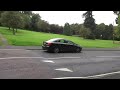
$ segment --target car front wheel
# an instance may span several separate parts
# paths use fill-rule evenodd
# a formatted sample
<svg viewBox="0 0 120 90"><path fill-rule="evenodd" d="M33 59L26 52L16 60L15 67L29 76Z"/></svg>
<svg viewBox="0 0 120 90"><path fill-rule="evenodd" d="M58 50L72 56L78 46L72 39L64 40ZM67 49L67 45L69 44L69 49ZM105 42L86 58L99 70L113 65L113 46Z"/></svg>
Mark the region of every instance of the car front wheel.
<svg viewBox="0 0 120 90"><path fill-rule="evenodd" d="M81 50L80 48L76 48L76 52L78 53L82 51Z"/></svg>

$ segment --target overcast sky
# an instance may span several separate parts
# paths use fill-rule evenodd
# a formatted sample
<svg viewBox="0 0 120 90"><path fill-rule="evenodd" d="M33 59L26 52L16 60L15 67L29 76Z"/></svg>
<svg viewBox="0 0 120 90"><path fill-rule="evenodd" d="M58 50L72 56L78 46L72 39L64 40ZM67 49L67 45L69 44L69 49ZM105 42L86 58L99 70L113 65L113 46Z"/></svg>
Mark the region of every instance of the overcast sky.
<svg viewBox="0 0 120 90"><path fill-rule="evenodd" d="M82 18L82 14L87 11L34 11L32 12L40 14L42 20L48 21L50 24L57 24L63 26L64 26L64 25L67 21L69 24L78 23L80 24L84 22L84 18ZM115 20L117 16L113 14L113 11L93 11L93 15L95 16L93 16L95 20L96 24L105 23L106 25L113 24L114 21L114 25L116 25L115 22Z"/></svg>

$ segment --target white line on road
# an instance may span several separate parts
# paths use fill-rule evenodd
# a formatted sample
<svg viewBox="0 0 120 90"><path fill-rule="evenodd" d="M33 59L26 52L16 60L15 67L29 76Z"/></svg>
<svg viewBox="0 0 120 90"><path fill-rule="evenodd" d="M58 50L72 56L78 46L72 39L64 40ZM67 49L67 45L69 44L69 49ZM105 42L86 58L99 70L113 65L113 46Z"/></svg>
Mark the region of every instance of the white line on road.
<svg viewBox="0 0 120 90"><path fill-rule="evenodd" d="M62 71L73 72L73 71L67 68L57 68L59 69L54 69L57 70Z"/></svg>
<svg viewBox="0 0 120 90"><path fill-rule="evenodd" d="M5 58L0 58L1 59L21 59L25 58L23 59L28 58L32 58L33 59L38 58L47 59L43 57L7 57Z"/></svg>
<svg viewBox="0 0 120 90"><path fill-rule="evenodd" d="M95 56L100 58L101 57L105 58L110 57L120 57L120 56Z"/></svg>
<svg viewBox="0 0 120 90"><path fill-rule="evenodd" d="M114 72L102 74L90 76L82 77L66 77L54 78L52 79L93 79L102 77L110 75L116 74L120 73L120 71L116 71L118 72Z"/></svg>
<svg viewBox="0 0 120 90"><path fill-rule="evenodd" d="M66 58L71 59L69 58L74 59L79 58L81 57L64 57L52 58L39 57L8 57L4 58L0 58L1 59L17 59L30 58L35 59L36 58L40 58L49 60L54 59L68 59Z"/></svg>
<svg viewBox="0 0 120 90"><path fill-rule="evenodd" d="M41 60L44 62L55 63L54 61L48 60Z"/></svg>
<svg viewBox="0 0 120 90"><path fill-rule="evenodd" d="M1 50L26 50L24 49L0 49Z"/></svg>

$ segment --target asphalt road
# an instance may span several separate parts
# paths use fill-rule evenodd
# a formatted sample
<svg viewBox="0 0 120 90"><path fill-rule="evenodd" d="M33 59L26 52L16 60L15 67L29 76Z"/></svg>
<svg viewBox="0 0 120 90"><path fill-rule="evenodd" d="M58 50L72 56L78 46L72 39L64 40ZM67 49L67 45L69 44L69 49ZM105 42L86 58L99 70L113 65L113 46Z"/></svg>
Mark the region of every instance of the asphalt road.
<svg viewBox="0 0 120 90"><path fill-rule="evenodd" d="M74 78L79 79L120 79L120 51L84 51L84 50L80 53L56 53L58 54L52 53L48 53L42 50L33 50L15 49L0 49L0 79L76 79Z"/></svg>

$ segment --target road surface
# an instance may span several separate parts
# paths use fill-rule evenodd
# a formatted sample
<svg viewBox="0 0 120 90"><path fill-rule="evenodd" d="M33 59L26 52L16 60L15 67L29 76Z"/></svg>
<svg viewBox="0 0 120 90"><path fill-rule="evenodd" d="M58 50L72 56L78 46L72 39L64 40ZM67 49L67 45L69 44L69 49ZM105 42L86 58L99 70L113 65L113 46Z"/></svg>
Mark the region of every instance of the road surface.
<svg viewBox="0 0 120 90"><path fill-rule="evenodd" d="M80 53L56 53L58 54L52 53L47 53L46 51L40 50L34 50L16 49L0 49L0 79L120 79L120 51L84 51L84 50Z"/></svg>

